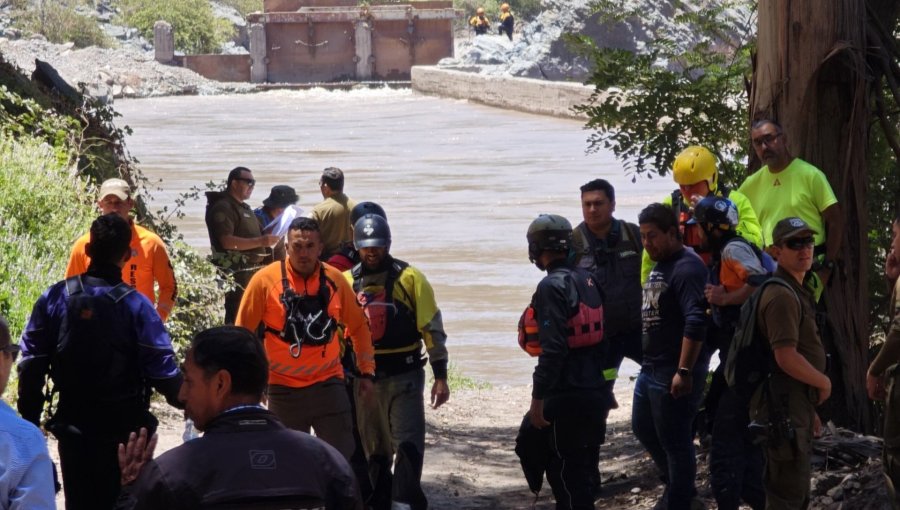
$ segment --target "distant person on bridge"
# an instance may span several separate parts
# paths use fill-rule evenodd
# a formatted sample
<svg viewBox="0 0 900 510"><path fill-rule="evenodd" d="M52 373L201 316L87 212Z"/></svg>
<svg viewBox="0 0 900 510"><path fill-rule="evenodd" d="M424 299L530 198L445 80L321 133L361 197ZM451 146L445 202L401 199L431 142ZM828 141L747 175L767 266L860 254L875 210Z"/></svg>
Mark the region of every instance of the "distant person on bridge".
<svg viewBox="0 0 900 510"><path fill-rule="evenodd" d="M232 277L236 287L225 295L225 324L234 324L238 308L245 288L253 275L263 264L267 255L267 249L275 246L280 239L276 236L263 234L256 216L251 208L245 202L252 194L256 182L250 169L243 167L235 167L228 175L225 190L220 192L211 191L206 193L208 201L206 210L205 221L208 229L212 253L212 261L223 273Z"/></svg>
<svg viewBox="0 0 900 510"><path fill-rule="evenodd" d="M476 9L476 14L469 21L470 26L472 26L476 35L483 35L487 34L491 27L491 23L488 17L486 16L484 8L480 7Z"/></svg>
<svg viewBox="0 0 900 510"><path fill-rule="evenodd" d="M116 213L128 222L132 227L131 246L131 256L122 269L122 280L145 296L156 305L156 310L164 323L173 308L177 291L175 275L164 243L158 235L135 223L129 214L134 206L130 185L122 179L114 178L105 181L101 184L97 205L102 214ZM86 272L90 264L90 259L85 250L90 239L87 233L76 241L72 249L65 274L67 278ZM154 282L159 286L158 298L154 290Z"/></svg>
<svg viewBox="0 0 900 510"><path fill-rule="evenodd" d="M292 187L284 185L277 185L271 188L270 194L263 202L263 206L253 210L259 222L263 234L272 234L274 226L267 228L266 227L283 214L286 208L297 203L299 197ZM271 262L284 259L286 255L284 241L283 237L279 239L277 244L273 247L267 262Z"/></svg>
<svg viewBox="0 0 900 510"><path fill-rule="evenodd" d="M503 3L500 7L501 12L499 17L498 34L501 35L506 34L511 42L514 28L514 17L510 11L510 7L508 3Z"/></svg>
<svg viewBox="0 0 900 510"><path fill-rule="evenodd" d="M353 236L350 218L352 209L356 206L356 202L343 193L345 176L340 168L330 167L324 170L319 182L320 190L324 200L314 207L310 216L318 224L323 250L319 259L326 261L333 255L337 253L344 244L352 242Z"/></svg>

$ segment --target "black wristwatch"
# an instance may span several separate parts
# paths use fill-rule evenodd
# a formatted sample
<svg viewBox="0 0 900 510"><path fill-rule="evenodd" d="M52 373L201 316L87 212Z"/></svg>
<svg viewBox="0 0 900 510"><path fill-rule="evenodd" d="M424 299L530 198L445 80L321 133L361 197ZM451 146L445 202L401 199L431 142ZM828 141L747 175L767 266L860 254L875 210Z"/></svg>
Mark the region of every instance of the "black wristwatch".
<svg viewBox="0 0 900 510"><path fill-rule="evenodd" d="M680 367L682 368L678 368L677 373L679 375L682 377L690 377L692 374L691 370L685 367Z"/></svg>

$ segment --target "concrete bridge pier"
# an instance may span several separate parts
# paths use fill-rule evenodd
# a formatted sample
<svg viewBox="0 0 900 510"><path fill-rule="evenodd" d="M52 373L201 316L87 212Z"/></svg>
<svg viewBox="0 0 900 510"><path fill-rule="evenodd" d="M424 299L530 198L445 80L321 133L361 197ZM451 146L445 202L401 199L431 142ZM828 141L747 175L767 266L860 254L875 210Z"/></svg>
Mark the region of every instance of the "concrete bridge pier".
<svg viewBox="0 0 900 510"><path fill-rule="evenodd" d="M261 23L251 23L249 31L249 47L251 61L250 66L250 81L253 83L266 83L268 76L267 68L268 64L265 25Z"/></svg>
<svg viewBox="0 0 900 510"><path fill-rule="evenodd" d="M366 20L359 20L355 26L355 45L356 79L364 81L372 79L374 59L372 48L372 33L370 23Z"/></svg>

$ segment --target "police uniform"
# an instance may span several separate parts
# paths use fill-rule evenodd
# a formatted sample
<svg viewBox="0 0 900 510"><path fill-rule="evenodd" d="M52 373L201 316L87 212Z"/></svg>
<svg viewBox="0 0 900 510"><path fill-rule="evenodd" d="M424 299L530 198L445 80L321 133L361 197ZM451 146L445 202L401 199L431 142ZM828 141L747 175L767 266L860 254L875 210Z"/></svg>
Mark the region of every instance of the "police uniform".
<svg viewBox="0 0 900 510"><path fill-rule="evenodd" d="M343 244L352 241L353 235L350 220L351 211L356 206L356 202L343 193L339 192L316 205L312 211L310 217L318 222L320 230L321 239L324 247L321 257L322 260L328 260L333 254L337 253Z"/></svg>

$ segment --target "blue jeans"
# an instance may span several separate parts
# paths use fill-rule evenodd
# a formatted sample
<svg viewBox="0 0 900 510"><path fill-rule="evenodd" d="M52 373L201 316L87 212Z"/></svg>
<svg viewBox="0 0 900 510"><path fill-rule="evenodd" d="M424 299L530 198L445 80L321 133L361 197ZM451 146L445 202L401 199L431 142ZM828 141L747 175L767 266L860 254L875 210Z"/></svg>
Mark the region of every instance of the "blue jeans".
<svg viewBox="0 0 900 510"><path fill-rule="evenodd" d="M368 401L358 400L358 427L363 446L369 461L370 478L376 486L375 492L381 493L377 498L382 498L386 489L383 485L392 478L390 493L392 502L406 503L414 510L427 508L427 501L420 485L423 462L425 431L424 402L423 394L425 383L424 369L419 368L403 373L378 379L375 384L375 396ZM393 476L387 476L392 463L393 458Z"/></svg>
<svg viewBox="0 0 900 510"><path fill-rule="evenodd" d="M651 456L661 473L666 486L662 500L667 502L666 508L674 510L689 509L695 495L696 461L693 440L693 424L703 392L709 363L698 360L693 371L693 385L692 394L676 399L670 395L670 387L676 369L647 366L642 367L635 386L632 414L632 427L635 435Z"/></svg>

